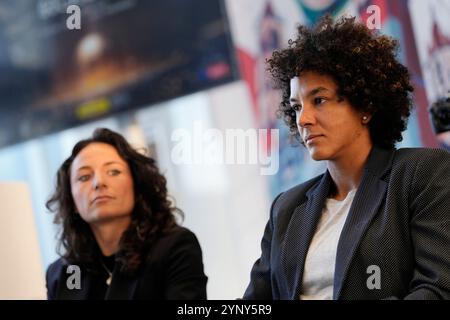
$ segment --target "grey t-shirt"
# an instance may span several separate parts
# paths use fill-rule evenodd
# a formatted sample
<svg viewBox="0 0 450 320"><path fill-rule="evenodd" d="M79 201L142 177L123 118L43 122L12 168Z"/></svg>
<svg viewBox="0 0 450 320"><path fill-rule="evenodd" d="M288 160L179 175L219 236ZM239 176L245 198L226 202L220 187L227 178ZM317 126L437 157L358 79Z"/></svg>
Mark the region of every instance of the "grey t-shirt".
<svg viewBox="0 0 450 320"><path fill-rule="evenodd" d="M333 297L333 285L336 255L339 238L354 197L357 189L353 189L347 195L345 199L340 201L329 198L326 202L320 219L308 250L304 268L302 288L299 298L303 300L331 300Z"/></svg>

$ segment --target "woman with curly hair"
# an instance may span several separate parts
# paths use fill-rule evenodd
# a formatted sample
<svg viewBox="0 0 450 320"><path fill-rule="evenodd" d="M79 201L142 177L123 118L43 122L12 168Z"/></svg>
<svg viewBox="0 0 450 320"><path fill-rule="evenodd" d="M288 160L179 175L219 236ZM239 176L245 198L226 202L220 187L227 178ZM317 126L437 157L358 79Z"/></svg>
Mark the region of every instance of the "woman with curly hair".
<svg viewBox="0 0 450 320"><path fill-rule="evenodd" d="M450 299L450 154L443 150L419 148L395 149L395 142L400 141L412 108L411 95L412 89L407 68L396 60L397 41L372 31L354 18L344 17L335 22L327 15L313 28L299 26L296 41L290 41L288 48L274 52L268 63L268 68L282 94L278 112L290 129L291 134L300 140L314 160L326 160L327 168L325 173L278 195L272 204L270 215L261 244L262 254L253 266L250 283L244 295L248 299Z"/></svg>
<svg viewBox="0 0 450 320"><path fill-rule="evenodd" d="M168 198L165 178L159 171L154 160L135 151L121 135L107 129L96 129L91 138L80 141L75 145L69 158L64 161L57 174L56 190L47 203L47 209L56 212L55 223L62 225L59 241L60 258L47 269L46 279L49 299L206 299L206 288L207 278L204 274L201 249L196 237L191 231L178 225L175 214L183 215L181 211L173 206Z"/></svg>

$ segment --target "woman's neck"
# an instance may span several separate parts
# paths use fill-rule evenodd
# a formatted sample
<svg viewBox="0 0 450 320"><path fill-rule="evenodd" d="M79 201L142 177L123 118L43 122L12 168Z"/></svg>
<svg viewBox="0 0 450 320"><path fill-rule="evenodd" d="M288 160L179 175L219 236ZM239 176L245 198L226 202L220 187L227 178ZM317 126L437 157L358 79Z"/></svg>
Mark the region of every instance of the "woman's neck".
<svg viewBox="0 0 450 320"><path fill-rule="evenodd" d="M371 144L346 153L348 154L335 160L328 160L327 166L334 183L331 190L331 197L337 200L343 200L351 190L358 188L360 182L362 178L364 167L366 163L372 147Z"/></svg>
<svg viewBox="0 0 450 320"><path fill-rule="evenodd" d="M123 233L129 226L131 220L128 216L121 219L116 219L106 222L91 224L90 226L98 245L101 251L104 256L109 256L116 253L119 248L119 243Z"/></svg>

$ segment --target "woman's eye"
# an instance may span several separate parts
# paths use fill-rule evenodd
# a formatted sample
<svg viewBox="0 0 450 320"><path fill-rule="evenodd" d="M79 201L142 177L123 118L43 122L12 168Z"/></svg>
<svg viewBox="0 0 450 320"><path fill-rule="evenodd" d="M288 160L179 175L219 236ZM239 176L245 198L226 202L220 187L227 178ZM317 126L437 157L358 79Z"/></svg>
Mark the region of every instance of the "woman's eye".
<svg viewBox="0 0 450 320"><path fill-rule="evenodd" d="M89 179L89 175L83 175L79 177L78 176L78 181L79 181L83 182L88 180Z"/></svg>
<svg viewBox="0 0 450 320"><path fill-rule="evenodd" d="M291 106L293 110L297 112L300 111L301 107L301 105L297 104Z"/></svg>
<svg viewBox="0 0 450 320"><path fill-rule="evenodd" d="M114 176L116 176L120 174L121 172L119 170L113 169L114 170L109 170L109 175Z"/></svg>
<svg viewBox="0 0 450 320"><path fill-rule="evenodd" d="M314 105L318 105L323 104L326 100L325 98L321 97L318 97L314 98Z"/></svg>

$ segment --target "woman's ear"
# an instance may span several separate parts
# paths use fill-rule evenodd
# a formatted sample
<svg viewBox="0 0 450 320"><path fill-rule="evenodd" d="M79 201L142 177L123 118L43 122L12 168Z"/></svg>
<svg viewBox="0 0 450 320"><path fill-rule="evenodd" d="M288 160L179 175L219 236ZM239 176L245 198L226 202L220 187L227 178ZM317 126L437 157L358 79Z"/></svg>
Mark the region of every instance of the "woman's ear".
<svg viewBox="0 0 450 320"><path fill-rule="evenodd" d="M369 123L372 116L370 114L364 113L363 115L362 113L361 120L362 124L367 124Z"/></svg>

